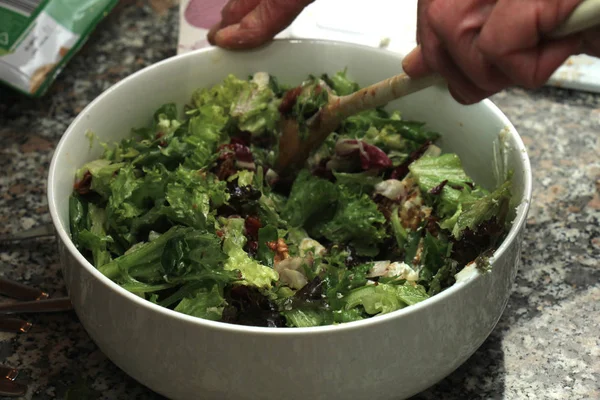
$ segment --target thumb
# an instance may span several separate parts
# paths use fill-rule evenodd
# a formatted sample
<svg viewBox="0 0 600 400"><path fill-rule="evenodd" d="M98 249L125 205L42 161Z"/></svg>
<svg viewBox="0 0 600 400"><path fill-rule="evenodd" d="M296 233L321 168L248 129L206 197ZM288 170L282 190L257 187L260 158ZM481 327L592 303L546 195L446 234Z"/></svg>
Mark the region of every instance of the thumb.
<svg viewBox="0 0 600 400"><path fill-rule="evenodd" d="M410 53L406 55L402 61L402 67L405 73L409 76L414 79L427 76L431 74L432 70L430 69L425 61L422 50L420 44L410 52Z"/></svg>
<svg viewBox="0 0 600 400"><path fill-rule="evenodd" d="M232 49L244 49L257 47L269 41L278 33L290 25L293 21L312 0L263 0L238 23L226 27L217 31L214 37L215 44L222 47Z"/></svg>
<svg viewBox="0 0 600 400"><path fill-rule="evenodd" d="M208 40L211 44L215 45L215 35L221 29L230 25L239 23L247 14L257 7L261 0L229 0L227 4L223 8L221 12L221 21L213 26L209 31L207 35Z"/></svg>

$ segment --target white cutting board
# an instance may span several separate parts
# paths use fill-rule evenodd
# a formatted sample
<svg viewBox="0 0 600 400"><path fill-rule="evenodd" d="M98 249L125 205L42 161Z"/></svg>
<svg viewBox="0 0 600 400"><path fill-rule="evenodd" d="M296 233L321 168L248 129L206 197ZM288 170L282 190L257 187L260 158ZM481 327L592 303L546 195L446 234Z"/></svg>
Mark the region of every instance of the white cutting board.
<svg viewBox="0 0 600 400"><path fill-rule="evenodd" d="M305 38L335 40L383 48L405 55L415 47L416 18L417 0L333 0L317 0L305 9L289 28L278 35L279 38ZM179 44L179 53L206 46L205 36L209 27L203 22L192 24L186 16L186 11L192 2L195 7L195 14L202 14L201 22L218 20L219 10L226 0L182 0L180 13L181 17ZM555 86L600 93L600 59L584 56L573 56L553 75L548 84Z"/></svg>

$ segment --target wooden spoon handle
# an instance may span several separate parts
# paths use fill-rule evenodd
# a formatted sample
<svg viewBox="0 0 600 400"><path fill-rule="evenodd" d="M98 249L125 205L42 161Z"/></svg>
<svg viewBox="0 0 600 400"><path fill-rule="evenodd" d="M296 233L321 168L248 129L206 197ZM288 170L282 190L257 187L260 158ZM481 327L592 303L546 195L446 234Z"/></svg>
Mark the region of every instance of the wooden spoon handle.
<svg viewBox="0 0 600 400"><path fill-rule="evenodd" d="M550 38L559 38L563 37L586 30L595 26L600 25L600 0L585 0L580 3L563 24L562 24L549 35Z"/></svg>
<svg viewBox="0 0 600 400"><path fill-rule="evenodd" d="M404 73L388 78L348 95L331 99L327 107L326 114L330 115L341 121L349 116L354 115L362 111L383 106L391 101L443 82L443 78L439 74L434 74L418 79L412 79Z"/></svg>

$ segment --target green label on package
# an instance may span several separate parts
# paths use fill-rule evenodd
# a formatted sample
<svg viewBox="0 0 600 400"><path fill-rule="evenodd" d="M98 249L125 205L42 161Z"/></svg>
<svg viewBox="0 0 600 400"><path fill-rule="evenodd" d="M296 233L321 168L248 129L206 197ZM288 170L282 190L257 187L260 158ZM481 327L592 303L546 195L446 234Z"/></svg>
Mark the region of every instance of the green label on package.
<svg viewBox="0 0 600 400"><path fill-rule="evenodd" d="M38 97L44 93L65 64L82 45L100 20L117 4L119 0L0 0L0 81L30 96Z"/></svg>

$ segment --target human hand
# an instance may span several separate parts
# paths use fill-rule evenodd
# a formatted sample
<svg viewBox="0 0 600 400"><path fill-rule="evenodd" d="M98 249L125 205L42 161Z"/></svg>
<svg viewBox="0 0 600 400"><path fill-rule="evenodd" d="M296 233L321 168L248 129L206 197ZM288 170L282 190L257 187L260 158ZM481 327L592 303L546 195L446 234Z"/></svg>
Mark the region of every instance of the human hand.
<svg viewBox="0 0 600 400"><path fill-rule="evenodd" d="M600 58L600 27L596 27L587 31L582 34L582 41L581 52L587 54L591 56L598 57Z"/></svg>
<svg viewBox="0 0 600 400"><path fill-rule="evenodd" d="M413 78L422 77L436 71L446 79L451 93L456 100L464 104L472 104L513 85L529 88L536 88L545 84L554 71L564 63L569 56L583 52L600 55L600 35L598 30L562 39L550 40L544 39L567 18L582 0L419 0L417 37L418 47L405 58L403 65L405 72Z"/></svg>
<svg viewBox="0 0 600 400"><path fill-rule="evenodd" d="M221 22L212 27L208 34L208 39L211 44L230 49L245 49L257 47L271 40L277 34L290 25L293 21L312 0L229 0L221 12L222 16Z"/></svg>

